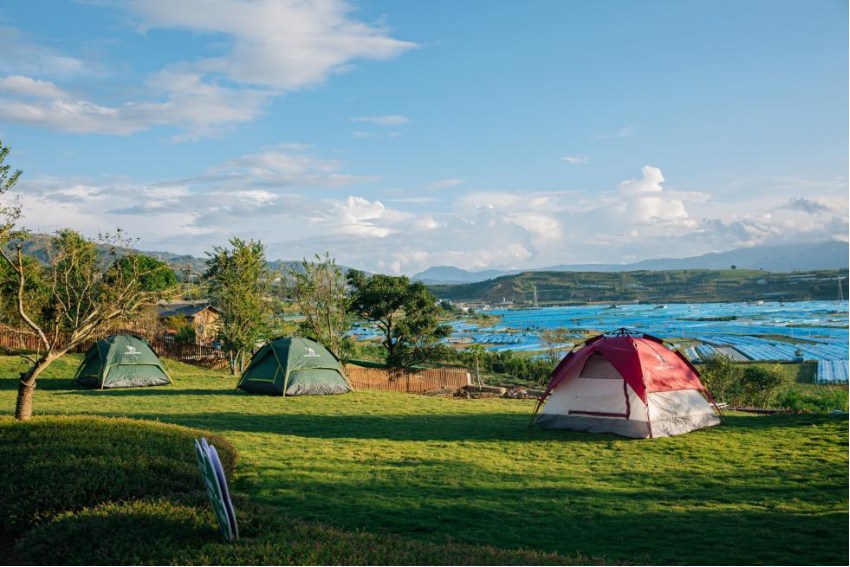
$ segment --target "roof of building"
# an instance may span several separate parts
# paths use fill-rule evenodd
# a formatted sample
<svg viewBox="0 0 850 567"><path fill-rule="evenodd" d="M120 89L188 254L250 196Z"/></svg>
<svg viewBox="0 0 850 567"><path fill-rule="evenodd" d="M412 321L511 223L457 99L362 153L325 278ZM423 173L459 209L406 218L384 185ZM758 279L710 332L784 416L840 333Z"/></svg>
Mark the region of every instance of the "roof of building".
<svg viewBox="0 0 850 567"><path fill-rule="evenodd" d="M218 310L207 302L176 302L158 305L159 312L159 316L163 318L168 317L179 316L192 317L205 310L210 309L217 312Z"/></svg>

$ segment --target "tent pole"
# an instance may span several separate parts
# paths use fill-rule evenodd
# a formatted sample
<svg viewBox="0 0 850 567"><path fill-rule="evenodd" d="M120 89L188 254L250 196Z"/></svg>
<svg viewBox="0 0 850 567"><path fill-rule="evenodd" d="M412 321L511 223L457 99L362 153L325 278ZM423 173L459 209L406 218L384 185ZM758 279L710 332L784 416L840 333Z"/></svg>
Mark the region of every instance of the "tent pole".
<svg viewBox="0 0 850 567"><path fill-rule="evenodd" d="M645 408L646 414L649 433L650 439L654 439L649 412L648 400L645 404Z"/></svg>

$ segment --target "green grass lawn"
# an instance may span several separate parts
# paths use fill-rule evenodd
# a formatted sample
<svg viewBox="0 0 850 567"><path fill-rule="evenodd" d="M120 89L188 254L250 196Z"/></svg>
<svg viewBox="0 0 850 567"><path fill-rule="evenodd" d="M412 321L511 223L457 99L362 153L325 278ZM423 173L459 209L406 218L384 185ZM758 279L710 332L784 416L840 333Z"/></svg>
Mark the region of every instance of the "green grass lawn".
<svg viewBox="0 0 850 567"><path fill-rule="evenodd" d="M379 392L360 392L341 396L278 398L234 393L235 380L226 374L168 362L177 382L176 386L114 391L85 391L70 383L78 357L67 357L49 369L35 394L35 414L83 413L157 420L210 430L227 438L240 453L231 488L238 494L293 517L378 534L385 532L428 542L456 542L531 549L630 563L718 563L847 564L848 557L848 429L846 416L821 415L729 416L727 425L672 438L652 440L629 440L610 436L540 430L527 427L533 402L509 400L458 400ZM0 356L0 390L0 414L13 412L19 359Z"/></svg>

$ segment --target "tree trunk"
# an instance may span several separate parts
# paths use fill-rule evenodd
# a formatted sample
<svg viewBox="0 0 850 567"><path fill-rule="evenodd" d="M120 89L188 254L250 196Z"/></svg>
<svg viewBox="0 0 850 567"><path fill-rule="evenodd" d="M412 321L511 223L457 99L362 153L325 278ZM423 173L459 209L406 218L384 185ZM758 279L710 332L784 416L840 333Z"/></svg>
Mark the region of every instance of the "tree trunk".
<svg viewBox="0 0 850 567"><path fill-rule="evenodd" d="M50 365L54 358L53 356L46 354L27 371L21 374L18 391L15 416L17 420L26 421L32 417L32 399L34 391L36 387L36 381L41 372Z"/></svg>

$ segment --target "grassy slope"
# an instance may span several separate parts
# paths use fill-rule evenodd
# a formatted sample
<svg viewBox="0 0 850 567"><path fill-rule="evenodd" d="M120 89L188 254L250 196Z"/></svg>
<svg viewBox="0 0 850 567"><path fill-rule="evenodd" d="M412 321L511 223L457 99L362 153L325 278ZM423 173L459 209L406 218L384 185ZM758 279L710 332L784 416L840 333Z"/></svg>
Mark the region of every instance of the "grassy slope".
<svg viewBox="0 0 850 567"><path fill-rule="evenodd" d="M213 430L229 439L240 454L234 488L262 504L279 507L293 517L319 521L345 528L387 531L427 541L451 540L601 557L616 561L667 563L779 563L848 563L847 419L841 416L730 416L728 425L673 438L645 441L527 428L531 402L500 400L461 401L368 391L342 396L279 399L233 393L234 380L224 374L171 363L179 382L176 387L96 392L78 390L70 384L74 358L53 366L36 393L36 412L99 414L154 419ZM1 380L0 411L12 410L15 380ZM17 359L0 357L0 376L14 376Z"/></svg>

